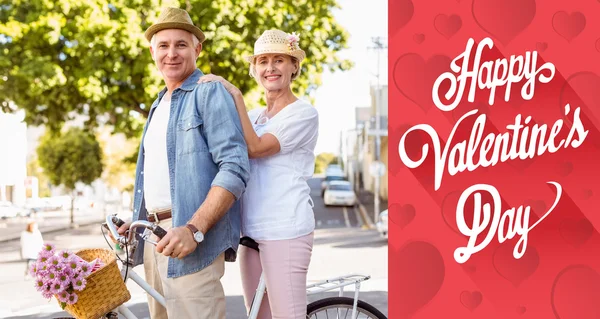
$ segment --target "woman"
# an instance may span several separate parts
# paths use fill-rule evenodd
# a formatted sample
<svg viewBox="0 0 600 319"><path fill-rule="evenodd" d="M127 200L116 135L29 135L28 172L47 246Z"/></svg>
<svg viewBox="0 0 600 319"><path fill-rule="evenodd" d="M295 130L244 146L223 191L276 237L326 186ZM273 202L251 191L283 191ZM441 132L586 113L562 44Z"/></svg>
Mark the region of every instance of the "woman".
<svg viewBox="0 0 600 319"><path fill-rule="evenodd" d="M242 235L250 237L259 243L260 253L241 245L239 252L245 303L249 310L262 270L265 274L267 290L258 318L286 318L306 319L306 280L313 244L314 219L313 206L307 181L314 174L314 151L318 134L318 113L312 105L296 97L289 86L300 73L300 65L306 54L298 45L299 36L278 30L268 30L263 33L254 45L254 55L246 58L250 63L250 74L264 89L267 107L247 111L241 91L222 78L214 75L205 75L199 82L220 81L233 96L240 119L247 144L251 167L250 181L242 198Z"/></svg>
<svg viewBox="0 0 600 319"><path fill-rule="evenodd" d="M26 261L25 278L29 278L29 271L32 264L36 261L38 257L38 253L41 251L44 244L42 235L35 221L29 221L27 225L25 230L21 232L20 240L21 250L21 258Z"/></svg>

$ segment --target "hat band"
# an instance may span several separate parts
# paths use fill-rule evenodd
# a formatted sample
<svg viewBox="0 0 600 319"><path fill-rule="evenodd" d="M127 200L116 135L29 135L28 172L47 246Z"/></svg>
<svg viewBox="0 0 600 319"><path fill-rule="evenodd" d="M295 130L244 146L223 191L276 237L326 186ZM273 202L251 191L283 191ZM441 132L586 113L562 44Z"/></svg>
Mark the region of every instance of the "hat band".
<svg viewBox="0 0 600 319"><path fill-rule="evenodd" d="M273 52L274 53L289 53L293 52L293 51L289 49L288 45L279 43L273 43L269 44L261 44L259 48L255 48L255 50L254 55L258 55L260 54Z"/></svg>

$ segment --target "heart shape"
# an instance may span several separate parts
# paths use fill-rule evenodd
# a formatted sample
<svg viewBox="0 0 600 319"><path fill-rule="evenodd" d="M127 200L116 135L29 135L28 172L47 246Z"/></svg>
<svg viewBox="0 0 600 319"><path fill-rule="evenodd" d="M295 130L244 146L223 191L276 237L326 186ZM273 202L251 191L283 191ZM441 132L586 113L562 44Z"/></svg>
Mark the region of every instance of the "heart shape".
<svg viewBox="0 0 600 319"><path fill-rule="evenodd" d="M522 315L523 314L526 312L526 307L522 306L518 306L516 310L518 314Z"/></svg>
<svg viewBox="0 0 600 319"><path fill-rule="evenodd" d="M412 18L414 13L414 6L412 0L397 0L389 7L394 11L389 14L393 14L394 18L393 22L390 20L390 35L395 36L398 31L408 24Z"/></svg>
<svg viewBox="0 0 600 319"><path fill-rule="evenodd" d="M570 42L578 35L583 31L586 25L586 19L582 12L574 12L569 15L569 14L563 11L559 11L554 14L552 22L553 27L555 31L569 42Z"/></svg>
<svg viewBox="0 0 600 319"><path fill-rule="evenodd" d="M525 201L524 204L525 205L530 207L531 212L538 216L542 216L546 213L546 209L547 207L544 201L540 200L535 200L531 199Z"/></svg>
<svg viewBox="0 0 600 319"><path fill-rule="evenodd" d="M556 277L551 290L551 305L556 318L565 319L589 319L596 318L600 311L600 304L598 301L600 298L600 275L592 268L586 265L573 265L562 270Z"/></svg>
<svg viewBox="0 0 600 319"><path fill-rule="evenodd" d="M448 16L444 14L439 14L434 20L434 26L437 31L447 39L451 38L455 34L459 31L462 26L462 20L458 15L454 15Z"/></svg>
<svg viewBox="0 0 600 319"><path fill-rule="evenodd" d="M472 311L480 305L482 301L482 294L478 291L468 292L470 291L463 291L460 295L460 299L463 306Z"/></svg>
<svg viewBox="0 0 600 319"><path fill-rule="evenodd" d="M569 114L564 117L566 122L571 124L573 120L573 115L577 107L581 107L581 117L585 124L594 126L600 129L600 90L597 89L600 87L600 76L592 72L583 71L573 74L567 78L567 80L561 89L559 104L561 114L565 115L565 107L568 103L571 106ZM591 134L587 137L586 142L590 141L595 147L600 149L600 139L596 138Z"/></svg>
<svg viewBox="0 0 600 319"><path fill-rule="evenodd" d="M394 269L390 269L390 285L394 285L395 289L395 298L394 302L398 310L397 314L402 318L409 317L433 299L440 289L444 281L445 275L445 268L444 261L440 252L437 248L428 242L420 241L415 241L408 243L389 255L390 263L394 265Z"/></svg>
<svg viewBox="0 0 600 319"><path fill-rule="evenodd" d="M548 47L548 43L546 42L539 42L536 44L536 48L538 52L544 52Z"/></svg>
<svg viewBox="0 0 600 319"><path fill-rule="evenodd" d="M466 272L471 274L475 273L477 268L475 267L477 266L471 265L463 264L463 268Z"/></svg>
<svg viewBox="0 0 600 319"><path fill-rule="evenodd" d="M535 247L529 244L525 253L520 259L515 259L513 255L513 250L517 240L511 240L499 245L495 251L493 257L493 265L498 274L510 282L517 288L522 282L533 274L537 270L539 263L539 255Z"/></svg>
<svg viewBox="0 0 600 319"><path fill-rule="evenodd" d="M472 10L475 21L482 29L489 33L501 42L505 46L528 26L532 22L536 12L536 4L535 0L505 0L501 1L493 0L474 0Z"/></svg>
<svg viewBox="0 0 600 319"><path fill-rule="evenodd" d="M563 162L559 164L558 172L561 176L565 177L569 175L573 170L573 164L570 162Z"/></svg>
<svg viewBox="0 0 600 319"><path fill-rule="evenodd" d="M414 42L418 44L421 44L425 39L425 35L421 33L422 34L415 34L413 37Z"/></svg>
<svg viewBox="0 0 600 319"><path fill-rule="evenodd" d="M426 62L420 55L413 53L408 53L399 57L394 64L394 69L393 78L395 87L407 98L418 105L422 110L426 112L434 105L432 97L432 88L435 81L440 74L450 70L451 59L447 56L437 55L432 57Z"/></svg>
<svg viewBox="0 0 600 319"><path fill-rule="evenodd" d="M402 229L412 222L416 214L416 211L413 205L409 204L401 205L397 204L393 204L389 206L389 213L390 219Z"/></svg>
<svg viewBox="0 0 600 319"><path fill-rule="evenodd" d="M561 235L566 242L574 247L578 247L585 243L593 234L594 230L593 226L588 219L584 218L578 220L574 219L567 219L562 222L559 228Z"/></svg>

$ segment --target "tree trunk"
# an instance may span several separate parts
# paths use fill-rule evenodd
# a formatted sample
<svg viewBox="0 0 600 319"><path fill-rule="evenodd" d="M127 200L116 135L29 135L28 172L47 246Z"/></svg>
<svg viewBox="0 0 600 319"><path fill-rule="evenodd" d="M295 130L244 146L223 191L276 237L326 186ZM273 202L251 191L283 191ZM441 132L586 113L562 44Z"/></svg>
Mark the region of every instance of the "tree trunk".
<svg viewBox="0 0 600 319"><path fill-rule="evenodd" d="M72 227L75 225L74 220L74 206L75 198L76 194L74 190L72 193L71 200L70 217L70 226Z"/></svg>

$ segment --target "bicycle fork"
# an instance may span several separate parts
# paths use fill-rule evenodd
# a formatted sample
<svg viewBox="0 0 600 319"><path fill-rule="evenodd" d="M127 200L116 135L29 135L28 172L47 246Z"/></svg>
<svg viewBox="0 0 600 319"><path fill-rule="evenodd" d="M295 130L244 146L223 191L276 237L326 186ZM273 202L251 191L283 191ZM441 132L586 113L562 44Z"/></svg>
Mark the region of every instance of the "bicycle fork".
<svg viewBox="0 0 600 319"><path fill-rule="evenodd" d="M266 290L266 282L264 278L264 273L262 273L259 282L255 295L254 295L252 303L248 317L248 319L256 319L258 315L263 297Z"/></svg>

